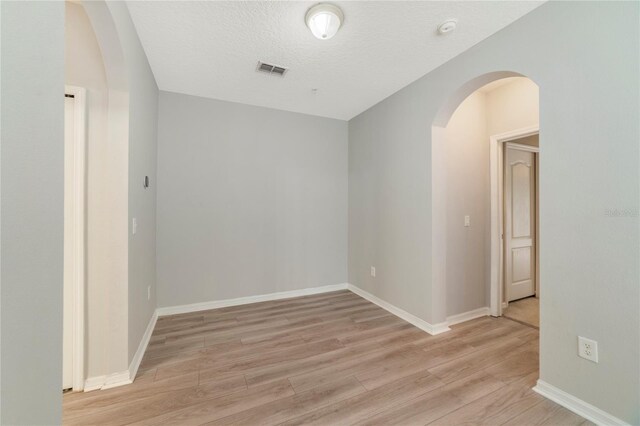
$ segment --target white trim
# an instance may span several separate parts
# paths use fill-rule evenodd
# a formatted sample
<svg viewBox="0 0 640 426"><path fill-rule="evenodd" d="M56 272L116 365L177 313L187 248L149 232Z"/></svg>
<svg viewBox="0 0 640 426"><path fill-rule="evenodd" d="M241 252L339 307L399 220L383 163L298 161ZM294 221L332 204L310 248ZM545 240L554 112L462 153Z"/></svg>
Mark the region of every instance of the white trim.
<svg viewBox="0 0 640 426"><path fill-rule="evenodd" d="M506 147L509 148L521 151L523 151L535 153L539 153L539 147L538 147L511 142L506 142Z"/></svg>
<svg viewBox="0 0 640 426"><path fill-rule="evenodd" d="M133 358L129 367L129 377L132 383L134 381L139 367L143 358L145 352L147 348L158 318L158 312L156 308L148 324L148 326L142 338L138 348Z"/></svg>
<svg viewBox="0 0 640 426"><path fill-rule="evenodd" d="M347 283L332 285L273 293L255 296L251 296L239 298L205 302L183 305L164 307L159 307L156 311L158 317L162 316L180 314L221 308L260 302L284 299L343 290L347 290Z"/></svg>
<svg viewBox="0 0 640 426"><path fill-rule="evenodd" d="M490 136L490 172L491 194L490 207L491 205L491 252L490 275L490 311L492 316L501 316L503 307L501 302L504 301L501 269L503 264L502 233L503 226L502 197L502 158L500 144L506 142L536 134L539 134L539 125L533 126Z"/></svg>
<svg viewBox="0 0 640 426"><path fill-rule="evenodd" d="M544 397L551 400L575 413L592 422L599 425L628 425L628 423L580 399L560 389L541 380L538 380L536 385L533 390Z"/></svg>
<svg viewBox="0 0 640 426"><path fill-rule="evenodd" d="M104 375L87 378L84 384L84 392L88 392L98 390L104 390L125 385L131 384L130 374L129 370L119 372L108 375Z"/></svg>
<svg viewBox="0 0 640 426"><path fill-rule="evenodd" d="M73 95L74 105L74 143L72 172L73 176L72 209L73 223L72 228L73 283L72 307L65 307L65 309L72 309L72 363L73 367L72 376L72 387L74 391L82 391L84 386L84 319L85 306L84 301L85 291L86 207L86 152L87 148L86 127L86 89L80 87L65 85L65 94Z"/></svg>
<svg viewBox="0 0 640 426"><path fill-rule="evenodd" d="M404 320L426 332L432 335L439 334L450 330L446 322L435 324L431 324L383 300L352 284L348 284L347 288L352 292L377 305Z"/></svg>
<svg viewBox="0 0 640 426"><path fill-rule="evenodd" d="M121 386L130 384L133 382L130 378L130 374L129 370L125 370L120 372L109 375L106 376L103 386L100 388L103 390Z"/></svg>
<svg viewBox="0 0 640 426"><path fill-rule="evenodd" d="M449 326L453 325L472 320L478 318L490 315L490 311L489 307L484 307L462 313L450 316L447 317L447 323Z"/></svg>
<svg viewBox="0 0 640 426"><path fill-rule="evenodd" d="M107 376L105 375L101 375L103 376L98 376L87 378L84 384L84 392L88 392L101 389L105 382Z"/></svg>

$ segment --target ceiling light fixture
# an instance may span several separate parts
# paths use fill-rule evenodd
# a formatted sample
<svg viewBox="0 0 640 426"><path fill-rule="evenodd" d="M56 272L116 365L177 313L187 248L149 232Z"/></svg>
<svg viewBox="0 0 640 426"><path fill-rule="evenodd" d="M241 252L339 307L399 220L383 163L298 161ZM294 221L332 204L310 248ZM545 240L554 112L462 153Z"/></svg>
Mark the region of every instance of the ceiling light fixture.
<svg viewBox="0 0 640 426"><path fill-rule="evenodd" d="M307 25L315 37L322 40L326 40L332 38L338 31L341 26L344 16L340 8L334 5L321 3L314 6L308 10L305 19Z"/></svg>
<svg viewBox="0 0 640 426"><path fill-rule="evenodd" d="M437 29L439 34L443 35L451 32L455 30L457 26L457 20L453 19L450 19L446 21L439 25Z"/></svg>

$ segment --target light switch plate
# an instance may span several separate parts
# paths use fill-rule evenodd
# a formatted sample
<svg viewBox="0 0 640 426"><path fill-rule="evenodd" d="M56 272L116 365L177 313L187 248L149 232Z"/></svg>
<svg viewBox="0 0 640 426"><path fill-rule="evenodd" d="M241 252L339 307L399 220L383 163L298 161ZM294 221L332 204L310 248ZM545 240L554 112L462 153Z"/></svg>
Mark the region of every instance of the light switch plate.
<svg viewBox="0 0 640 426"><path fill-rule="evenodd" d="M132 220L132 234L134 234L134 236L137 232L137 220L138 219L134 218Z"/></svg>
<svg viewBox="0 0 640 426"><path fill-rule="evenodd" d="M466 227L470 227L470 216L468 215L467 214L464 218L464 226Z"/></svg>
<svg viewBox="0 0 640 426"><path fill-rule="evenodd" d="M376 277L376 269L373 265L370 269L370 273L372 277Z"/></svg>

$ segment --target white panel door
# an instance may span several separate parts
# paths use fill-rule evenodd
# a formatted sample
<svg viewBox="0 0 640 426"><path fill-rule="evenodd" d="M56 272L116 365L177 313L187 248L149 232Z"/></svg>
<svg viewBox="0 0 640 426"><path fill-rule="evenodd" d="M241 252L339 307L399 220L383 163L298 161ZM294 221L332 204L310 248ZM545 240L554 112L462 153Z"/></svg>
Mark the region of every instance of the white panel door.
<svg viewBox="0 0 640 426"><path fill-rule="evenodd" d="M62 389L68 389L73 387L73 335L72 331L73 323L73 250L72 244L73 228L72 202L73 184L72 178L74 145L74 111L75 103L74 98L65 97L65 152L64 165L65 169L64 176L64 243L63 296L63 376Z"/></svg>
<svg viewBox="0 0 640 426"><path fill-rule="evenodd" d="M511 301L535 295L535 263L535 216L536 212L535 167L535 156L533 152L507 147L505 151L505 177L504 181L505 199L505 287L507 301Z"/></svg>

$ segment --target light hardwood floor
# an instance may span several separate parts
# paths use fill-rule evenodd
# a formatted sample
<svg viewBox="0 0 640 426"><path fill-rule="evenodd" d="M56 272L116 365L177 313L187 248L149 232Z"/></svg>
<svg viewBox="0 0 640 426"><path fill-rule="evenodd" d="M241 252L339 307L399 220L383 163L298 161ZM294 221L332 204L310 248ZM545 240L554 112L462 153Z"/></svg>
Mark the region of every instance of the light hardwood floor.
<svg viewBox="0 0 640 426"><path fill-rule="evenodd" d="M452 332L431 336L352 293L338 292L159 318L135 382L130 385L108 390L63 395L64 424L104 424L249 425L298 424L341 425L353 424L382 425L526 424L567 425L588 424L584 419L531 391L538 374L538 330L507 319L483 318L454 326Z"/></svg>
<svg viewBox="0 0 640 426"><path fill-rule="evenodd" d="M508 307L503 311L503 315L508 318L528 324L533 326L539 329L539 299L536 297L529 297L509 303Z"/></svg>

